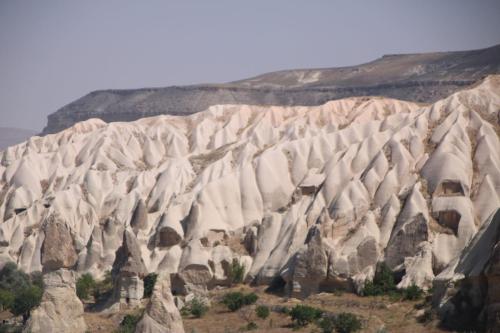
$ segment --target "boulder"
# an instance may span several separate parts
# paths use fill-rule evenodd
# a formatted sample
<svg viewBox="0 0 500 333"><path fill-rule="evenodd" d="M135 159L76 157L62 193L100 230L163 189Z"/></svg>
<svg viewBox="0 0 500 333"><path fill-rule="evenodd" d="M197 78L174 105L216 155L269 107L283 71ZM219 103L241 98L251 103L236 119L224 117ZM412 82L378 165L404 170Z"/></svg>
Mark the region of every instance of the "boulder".
<svg viewBox="0 0 500 333"><path fill-rule="evenodd" d="M44 333L48 332L55 333L62 333L71 332L73 333L86 332L87 328L83 316L84 312L84 308L82 303L75 293L75 272L64 269L59 270L46 274L43 277L45 288L40 306L33 311L23 331L27 333Z"/></svg>
<svg viewBox="0 0 500 333"><path fill-rule="evenodd" d="M54 215L50 215L47 219L44 229L45 238L42 247L41 258L44 271L53 271L62 268L71 268L76 264L78 257L73 244L73 239L67 225L61 220Z"/></svg>
<svg viewBox="0 0 500 333"><path fill-rule="evenodd" d="M191 292L198 294L202 294L206 292L207 288L213 279L214 275L209 263L210 259L210 253L204 248L199 240L192 240L184 250L181 259L179 266L179 271L172 280L173 289L177 293L185 295Z"/></svg>
<svg viewBox="0 0 500 333"><path fill-rule="evenodd" d="M171 292L170 277L166 274L162 274L158 276L151 298L141 319L137 324L135 332L138 333L165 333L169 332L176 333L183 333L184 331L182 319Z"/></svg>
<svg viewBox="0 0 500 333"><path fill-rule="evenodd" d="M323 243L319 230L314 228L309 231L309 241L296 255L292 260L291 266L282 275L286 283L287 292L293 297L304 298L319 291L320 285L327 277L328 269L328 257L327 250Z"/></svg>

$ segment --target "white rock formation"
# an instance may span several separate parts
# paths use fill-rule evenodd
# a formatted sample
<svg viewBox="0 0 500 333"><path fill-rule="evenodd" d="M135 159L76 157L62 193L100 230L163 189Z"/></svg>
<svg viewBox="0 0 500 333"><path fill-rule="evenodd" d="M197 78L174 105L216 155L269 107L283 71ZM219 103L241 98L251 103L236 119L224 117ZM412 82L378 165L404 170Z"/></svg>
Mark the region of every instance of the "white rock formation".
<svg viewBox="0 0 500 333"><path fill-rule="evenodd" d="M500 76L490 76L479 85L427 106L385 98L351 98L333 101L317 107L215 106L191 116L159 116L128 123L107 123L94 119L79 123L59 133L31 139L0 153L0 261L16 261L24 270L31 271L72 266L79 272L91 272L96 278L112 267L117 249L122 246L124 231L134 236L146 272L178 273L178 280L194 289L224 281L224 264L235 257L249 267L247 279L266 284L280 277L290 284L307 280L307 262L296 269L291 265L304 253L325 254L314 269L316 285L310 292L339 285L359 289L373 274L376 262L387 261L391 268L402 273L401 287L414 283L426 287L462 251L491 213L500 206L500 149L499 136ZM61 239L72 238L72 243L55 244L49 254L62 253L46 261L45 232L56 218ZM305 238L315 227L320 236ZM303 295L309 291L294 288ZM318 243L307 244L312 238Z"/></svg>
<svg viewBox="0 0 500 333"><path fill-rule="evenodd" d="M87 328L83 316L84 310L83 305L75 293L75 272L64 269L61 269L44 275L44 291L40 306L33 310L23 332L38 333L44 333L48 332L59 333L73 332L78 333L86 332Z"/></svg>
<svg viewBox="0 0 500 333"><path fill-rule="evenodd" d="M170 277L166 274L162 274L157 277L157 281L153 290L151 298L141 319L137 324L135 332L138 333L184 333L182 318L177 307L174 302L174 299L171 292Z"/></svg>
<svg viewBox="0 0 500 333"><path fill-rule="evenodd" d="M500 292L499 288L500 274L500 208L496 212L492 213L460 256L454 259L434 280L434 291L433 300L444 325L451 329L458 329L481 323L485 324L486 332L496 332L500 330Z"/></svg>

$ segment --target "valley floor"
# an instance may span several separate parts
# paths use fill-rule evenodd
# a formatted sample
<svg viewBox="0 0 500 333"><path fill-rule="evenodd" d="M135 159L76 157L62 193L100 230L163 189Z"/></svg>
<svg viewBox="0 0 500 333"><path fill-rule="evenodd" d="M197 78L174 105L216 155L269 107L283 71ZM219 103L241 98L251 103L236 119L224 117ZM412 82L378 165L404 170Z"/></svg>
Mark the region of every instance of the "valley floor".
<svg viewBox="0 0 500 333"><path fill-rule="evenodd" d="M420 333L447 332L437 327L437 321L419 322L419 318L428 307L424 300L416 301L393 301L388 296L372 297L362 297L349 293L336 294L328 293L322 293L311 296L303 301L296 299L285 298L264 292L264 287L254 288L246 286L239 286L234 288L215 290L210 292L211 305L209 311L201 318L183 317L185 333L228 333L246 331L247 322L254 321L259 328L250 331L256 333L271 332L275 333L288 332L320 332L316 325L310 325L301 329L292 328L290 316L273 310L282 307L291 308L297 304L306 304L332 313L349 312L357 315L363 320L363 328L361 332L405 332ZM249 306L234 312L229 312L225 306L220 303L221 297L229 291L255 292L259 297L257 305L268 305L272 310L270 316L264 320L257 318L253 307ZM119 323L125 313L109 314L93 313L85 312L85 320L88 326L88 332L99 333L118 331ZM135 312L127 310L127 314Z"/></svg>

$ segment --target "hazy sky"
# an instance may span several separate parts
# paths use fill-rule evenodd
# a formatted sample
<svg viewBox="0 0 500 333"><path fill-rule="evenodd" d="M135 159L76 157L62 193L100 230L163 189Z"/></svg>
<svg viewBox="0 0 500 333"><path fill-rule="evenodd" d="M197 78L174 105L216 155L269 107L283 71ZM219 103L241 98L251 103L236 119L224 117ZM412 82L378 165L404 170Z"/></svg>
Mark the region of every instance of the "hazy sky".
<svg viewBox="0 0 500 333"><path fill-rule="evenodd" d="M407 53L481 48L500 43L500 0L435 0L297 1L289 0L215 1L103 1L46 1L0 0L0 125L41 130L48 114L93 90L109 88L131 88L231 81L274 70L313 67L331 67L359 64L389 53Z"/></svg>

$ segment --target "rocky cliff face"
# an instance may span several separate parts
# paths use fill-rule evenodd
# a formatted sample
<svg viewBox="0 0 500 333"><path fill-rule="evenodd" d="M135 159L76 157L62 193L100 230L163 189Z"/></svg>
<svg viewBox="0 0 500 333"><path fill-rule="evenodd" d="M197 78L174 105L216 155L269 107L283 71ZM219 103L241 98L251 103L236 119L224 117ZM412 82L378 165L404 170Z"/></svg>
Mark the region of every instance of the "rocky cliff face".
<svg viewBox="0 0 500 333"><path fill-rule="evenodd" d="M172 288L179 293L199 292L227 282L229 263L237 259L246 269L246 281L281 285L291 294L302 297L311 293L339 288L358 290L372 277L377 263L383 261L402 277L398 286L418 285L428 287L463 254L466 247L500 204L500 144L499 140L500 76L491 76L475 88L459 92L428 106L384 98L347 98L312 107L214 106L203 112L187 116L159 116L128 123L107 124L97 119L88 120L56 134L33 138L0 153L0 262L13 261L26 271L42 271L69 268L78 272L91 272L96 278L111 268L124 282L120 297L134 293L142 276L149 272L172 274Z"/></svg>
<svg viewBox="0 0 500 333"><path fill-rule="evenodd" d="M270 73L244 80L225 84L217 84L130 90L115 90L95 91L62 108L48 117L48 123L42 134L54 133L70 127L77 122L96 117L107 122L136 120L143 117L164 114L177 115L190 114L208 109L211 105L226 104L274 105L290 106L295 105L311 106L323 104L330 100L356 96L383 96L417 102L434 102L478 81L487 75L500 73L500 45L486 49L470 51L385 56L370 63L352 67L285 71Z"/></svg>
<svg viewBox="0 0 500 333"><path fill-rule="evenodd" d="M434 282L434 302L445 326L451 329L468 330L482 330L490 332L496 332L500 330L500 293L498 289L500 274L499 268L500 260L500 209L497 209L486 221L470 243L460 256L454 259L447 268L437 276Z"/></svg>

